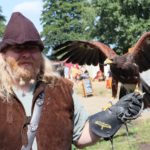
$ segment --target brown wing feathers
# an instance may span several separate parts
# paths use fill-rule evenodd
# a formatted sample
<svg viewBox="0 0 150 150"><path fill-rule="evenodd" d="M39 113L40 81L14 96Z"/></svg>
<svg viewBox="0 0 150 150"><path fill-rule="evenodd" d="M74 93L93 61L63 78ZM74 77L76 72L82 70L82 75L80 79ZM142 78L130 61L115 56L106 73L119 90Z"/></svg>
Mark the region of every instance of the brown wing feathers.
<svg viewBox="0 0 150 150"><path fill-rule="evenodd" d="M111 48L104 44L100 42L94 41L90 42L96 46L94 47L97 47L101 52L101 53L105 55L105 59L106 58L112 59L115 55L116 57L116 54Z"/></svg>
<svg viewBox="0 0 150 150"><path fill-rule="evenodd" d="M132 53L133 57L133 58L135 62L139 67L139 71L141 72L146 70L150 68L150 32L146 32L146 34L145 32L137 42L134 47L134 49Z"/></svg>
<svg viewBox="0 0 150 150"><path fill-rule="evenodd" d="M97 65L99 63L103 63L106 58L108 57L112 58L111 57L117 54L113 51L113 50L102 43L98 42L79 41L78 41L68 41L60 45L55 47L53 56L54 54L57 57L59 57L59 60L66 60L66 62L68 62L77 63L81 65L85 64L92 65L90 64Z"/></svg>

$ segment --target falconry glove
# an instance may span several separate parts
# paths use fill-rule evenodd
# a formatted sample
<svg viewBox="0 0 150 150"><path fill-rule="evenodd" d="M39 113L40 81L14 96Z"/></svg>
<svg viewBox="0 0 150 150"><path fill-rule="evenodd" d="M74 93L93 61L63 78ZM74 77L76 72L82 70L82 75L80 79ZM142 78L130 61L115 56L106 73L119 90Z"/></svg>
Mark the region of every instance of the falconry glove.
<svg viewBox="0 0 150 150"><path fill-rule="evenodd" d="M143 100L142 102L143 96L136 92L137 93L131 93L124 96L115 104L108 109L104 111L102 111L98 113L93 115L89 118L90 128L94 134L95 134L106 139L111 139L114 135L120 128L122 125L123 124L130 120L136 119L140 114L143 109Z"/></svg>

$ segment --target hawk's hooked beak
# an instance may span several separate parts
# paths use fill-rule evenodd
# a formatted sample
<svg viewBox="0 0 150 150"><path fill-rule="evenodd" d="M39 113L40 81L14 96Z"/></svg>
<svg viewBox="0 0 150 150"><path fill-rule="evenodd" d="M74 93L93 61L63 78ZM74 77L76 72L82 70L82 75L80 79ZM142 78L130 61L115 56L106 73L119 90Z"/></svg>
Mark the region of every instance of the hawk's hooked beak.
<svg viewBox="0 0 150 150"><path fill-rule="evenodd" d="M107 64L112 64L114 62L112 60L107 58L104 62L105 66Z"/></svg>

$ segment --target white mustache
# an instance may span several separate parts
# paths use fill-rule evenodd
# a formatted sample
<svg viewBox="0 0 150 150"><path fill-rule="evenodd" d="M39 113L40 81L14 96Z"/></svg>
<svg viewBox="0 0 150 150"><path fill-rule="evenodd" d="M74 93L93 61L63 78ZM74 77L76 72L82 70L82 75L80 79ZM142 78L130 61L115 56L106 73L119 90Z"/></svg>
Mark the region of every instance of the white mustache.
<svg viewBox="0 0 150 150"><path fill-rule="evenodd" d="M33 61L19 61L18 64L33 64Z"/></svg>

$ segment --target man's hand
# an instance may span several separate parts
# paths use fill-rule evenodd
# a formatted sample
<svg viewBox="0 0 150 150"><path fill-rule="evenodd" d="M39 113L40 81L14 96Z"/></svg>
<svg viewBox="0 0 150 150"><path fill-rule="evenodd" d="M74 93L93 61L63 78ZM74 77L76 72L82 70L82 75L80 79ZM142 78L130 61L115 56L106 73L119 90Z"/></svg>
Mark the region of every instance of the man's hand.
<svg viewBox="0 0 150 150"><path fill-rule="evenodd" d="M110 112L111 110L113 114L114 112L118 118L119 119L123 122L127 121L128 120L132 120L138 118L141 113L141 112L143 109L144 105L142 99L143 101L143 95L142 95L137 92L133 93L131 93L124 96L114 105L110 108Z"/></svg>
<svg viewBox="0 0 150 150"><path fill-rule="evenodd" d="M140 115L141 111L143 108L143 96L136 92L137 93L131 93L124 96L115 104L111 107L105 111L102 111L90 117L89 121L90 123L90 127L93 133L101 137L106 138L110 138L119 130L123 123L127 122L126 121L135 119Z"/></svg>

